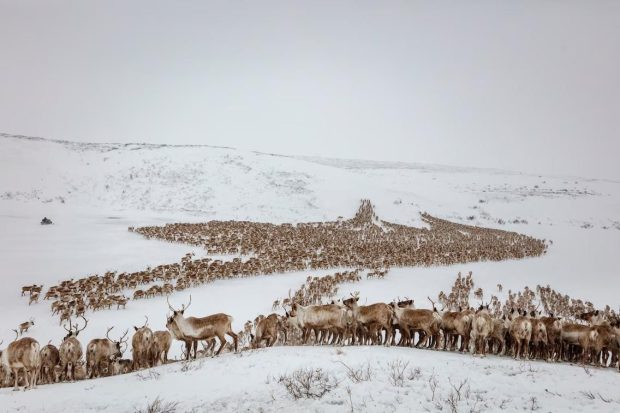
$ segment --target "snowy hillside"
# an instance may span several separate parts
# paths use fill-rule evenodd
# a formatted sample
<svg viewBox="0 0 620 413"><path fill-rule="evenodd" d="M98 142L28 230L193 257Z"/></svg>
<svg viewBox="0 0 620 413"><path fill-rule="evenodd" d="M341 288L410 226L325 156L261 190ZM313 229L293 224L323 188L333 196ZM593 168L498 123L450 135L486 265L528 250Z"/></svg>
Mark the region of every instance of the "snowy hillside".
<svg viewBox="0 0 620 413"><path fill-rule="evenodd" d="M554 177L507 171L432 165L281 156L216 147L133 144L89 144L5 135L0 135L0 278L4 284L0 292L0 340L10 341L17 324L32 317L37 321L30 335L43 343L58 342L65 333L44 300L29 307L26 299L19 296L20 286L33 283L50 285L64 279L77 278L110 270L133 271L160 264L176 262L187 252L205 255L198 247L152 240L126 230L130 226L229 219L274 222L332 221L339 217L351 217L363 197L372 200L381 219L421 227L420 211L461 223L514 231L552 241L545 256L520 260L434 267L393 269L384 280L366 280L342 287L341 294L357 291L368 303L408 295L423 307L427 296L449 288L457 272L473 271L477 286L492 292L498 282L513 290L549 284L561 292L618 308L617 253L620 242L620 182L574 177ZM212 402L217 410L249 411L282 409L328 411L350 411L343 367L335 362L340 356L346 364L376 363L378 388L366 392L368 384L350 384L355 412L365 407L380 411L439 410L434 400L427 400L430 375L436 370L443 398L450 396L449 375L455 383L469 377L472 395L480 391L487 402L479 411L521 411L534 402L541 411L576 410L617 411L620 398L612 393L620 379L616 372L535 363L531 366L493 357L482 360L467 356L406 349L374 348L346 349L341 357L334 349L275 348L195 362L200 366L187 373L178 365L157 368L158 378L143 380L135 374L79 383L48 386L24 395L0 389L2 410L57 411L60 405L67 411L130 411L161 394L164 400L177 401L193 393L181 410L205 411ZM309 274L304 272L219 281L172 295L172 302L182 303L193 293L192 316L223 311L234 316L233 328L238 331L246 320L270 312L272 301L299 287ZM166 298L130 302L125 310L107 310L89 313L90 325L80 338L84 341L104 335L106 327L113 325L119 333L149 317L152 329L165 329ZM298 366L327 368L342 382L332 395L317 402L296 403L286 396L273 378ZM401 388L387 387L386 365L401 358L422 369L422 375ZM121 388L135 384L140 391L130 397L101 403L88 396L91 390L112 395ZM196 389L170 385L197 382L205 389L220 385L200 399ZM608 402L579 393L591 390L613 400ZM38 225L43 215L53 219L54 226ZM55 404L47 404L50 392L61 392ZM236 388L227 384L240 382L243 376L249 387ZM513 387L527 389L527 394L514 396ZM172 357L180 355L180 343L174 343ZM311 272L316 276L334 272L329 270ZM486 393L496 384L498 394Z"/></svg>

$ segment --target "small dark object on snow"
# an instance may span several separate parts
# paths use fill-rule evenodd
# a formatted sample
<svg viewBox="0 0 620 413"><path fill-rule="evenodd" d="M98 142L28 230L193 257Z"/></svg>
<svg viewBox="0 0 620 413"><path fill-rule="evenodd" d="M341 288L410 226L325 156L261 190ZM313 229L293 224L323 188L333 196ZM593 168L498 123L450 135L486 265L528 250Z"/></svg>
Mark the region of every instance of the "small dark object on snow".
<svg viewBox="0 0 620 413"><path fill-rule="evenodd" d="M41 222L41 225L49 225L54 223L49 219L50 218L44 217Z"/></svg>

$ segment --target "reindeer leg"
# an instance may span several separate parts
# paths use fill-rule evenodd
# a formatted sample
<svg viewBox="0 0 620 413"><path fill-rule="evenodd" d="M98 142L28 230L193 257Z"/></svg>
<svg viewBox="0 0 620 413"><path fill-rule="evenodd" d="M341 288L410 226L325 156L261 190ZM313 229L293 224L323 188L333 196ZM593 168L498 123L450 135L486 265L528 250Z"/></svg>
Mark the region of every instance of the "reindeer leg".
<svg viewBox="0 0 620 413"><path fill-rule="evenodd" d="M32 388L35 389L37 388L37 383L38 379L39 369L35 369L37 368L33 369L31 382L32 384Z"/></svg>
<svg viewBox="0 0 620 413"><path fill-rule="evenodd" d="M31 388L31 383L29 379L29 375L30 373L25 367L23 368L24 372L24 376L25 384L24 391Z"/></svg>
<svg viewBox="0 0 620 413"><path fill-rule="evenodd" d="M238 351L238 335L231 330L229 330L226 334L232 337L234 342L235 353L239 352ZM274 341L275 343L275 338Z"/></svg>
<svg viewBox="0 0 620 413"><path fill-rule="evenodd" d="M224 347L226 343L226 341L224 335L219 335L217 336L220 342L220 346L215 355L218 356Z"/></svg>

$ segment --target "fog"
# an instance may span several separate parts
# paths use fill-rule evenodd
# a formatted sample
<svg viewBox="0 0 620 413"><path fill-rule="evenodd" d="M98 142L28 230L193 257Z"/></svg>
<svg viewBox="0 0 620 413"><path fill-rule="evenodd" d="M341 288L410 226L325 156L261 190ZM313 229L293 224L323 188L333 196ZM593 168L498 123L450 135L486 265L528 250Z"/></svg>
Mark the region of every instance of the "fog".
<svg viewBox="0 0 620 413"><path fill-rule="evenodd" d="M620 179L615 159L620 150L619 127L620 111L620 1L457 1L453 2L377 1L62 1L0 0L0 132L82 141L177 143L221 145L265 152L502 168L539 173L564 174Z"/></svg>

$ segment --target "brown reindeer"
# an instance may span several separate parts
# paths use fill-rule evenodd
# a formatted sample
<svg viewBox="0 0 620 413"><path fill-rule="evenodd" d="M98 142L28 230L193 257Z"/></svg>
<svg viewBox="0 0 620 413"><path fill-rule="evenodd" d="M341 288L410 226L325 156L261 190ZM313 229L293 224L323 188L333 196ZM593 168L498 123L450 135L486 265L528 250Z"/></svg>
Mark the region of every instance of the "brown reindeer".
<svg viewBox="0 0 620 413"><path fill-rule="evenodd" d="M504 316L500 319L493 319L493 328L489 336L489 346L492 352L495 351L497 354L504 355L506 350L506 336L509 330L511 322ZM497 349L493 350L494 344L497 344Z"/></svg>
<svg viewBox="0 0 620 413"><path fill-rule="evenodd" d="M490 337L494 327L493 321L491 316L489 313L489 307L488 306L481 306L476 312L472 321L471 332L471 338L473 341L473 350L472 354L480 354L485 357L486 353L486 346L488 338Z"/></svg>
<svg viewBox="0 0 620 413"><path fill-rule="evenodd" d="M59 365L60 359L60 354L58 348L50 343L43 347L40 352L41 364L39 376L41 383L46 383L50 384L57 381L57 377L55 372L55 368Z"/></svg>
<svg viewBox="0 0 620 413"><path fill-rule="evenodd" d="M15 383L14 390L18 390L19 374L20 370L24 370L25 389L29 389L36 388L38 376L41 364L40 349L39 343L35 339L28 337L14 340L5 350L0 351L0 363L7 376L12 372L15 377Z"/></svg>
<svg viewBox="0 0 620 413"><path fill-rule="evenodd" d="M321 332L327 332L332 329L342 330L346 327L345 310L337 304L318 305L302 306L293 302L287 325L292 323L302 330L302 341L305 345L313 331L315 335L315 342L318 343L323 341L320 336ZM323 338L327 338L327 335L325 334Z"/></svg>
<svg viewBox="0 0 620 413"><path fill-rule="evenodd" d="M19 333L20 337L24 332L28 332L28 331L31 327L35 325L34 320L32 317L29 321L21 323L18 327L19 329Z"/></svg>
<svg viewBox="0 0 620 413"><path fill-rule="evenodd" d="M148 326L148 317L145 316L146 320L144 325L141 327L134 326L135 333L132 338L132 354L133 364L132 368L134 371L143 367L150 368L152 359L150 351L153 339L153 332Z"/></svg>
<svg viewBox="0 0 620 413"><path fill-rule="evenodd" d="M184 352L186 360L190 359L192 351L193 349L194 359L197 355L197 347L198 341L191 338L185 336L180 330L172 317L167 317L166 327L171 334L174 339L181 341L185 343L185 352Z"/></svg>
<svg viewBox="0 0 620 413"><path fill-rule="evenodd" d="M171 346L172 340L172 335L167 331L155 331L153 334L153 339L151 345L151 349L150 353L151 357L151 365L156 366L162 364L166 364L168 361L168 353Z"/></svg>
<svg viewBox="0 0 620 413"><path fill-rule="evenodd" d="M214 314L203 318L189 317L184 317L184 313L191 304L191 295L187 306L184 305L180 310L175 310L168 301L169 309L173 312L172 319L182 334L187 337L197 340L206 340L215 337L219 338L220 346L215 355L219 355L226 343L225 334L233 337L235 353L238 351L238 337L234 332L231 325L233 320L232 316L222 313Z"/></svg>
<svg viewBox="0 0 620 413"><path fill-rule="evenodd" d="M113 363L112 364L112 375L125 374L132 372L132 370L133 360L127 359L115 359Z"/></svg>
<svg viewBox="0 0 620 413"><path fill-rule="evenodd" d="M619 350L618 339L615 329L608 323L604 323L592 327L593 333L591 333L591 340L590 345L595 364L596 366L600 367L602 362L603 367L607 367L610 352L617 355Z"/></svg>
<svg viewBox="0 0 620 413"><path fill-rule="evenodd" d="M64 338L59 348L61 371L65 380L71 381L75 381L75 373L79 363L82 359L83 351L81 344L77 338L78 334L87 327L88 322L82 315L82 317L85 322L84 326L80 329L76 321L75 328L69 321L69 329L63 326L68 333Z"/></svg>
<svg viewBox="0 0 620 413"><path fill-rule="evenodd" d="M532 325L532 333L530 345L530 354L533 359L540 358L547 359L548 350L548 335L546 326L545 322L541 319L536 317L535 312L532 312L530 318Z"/></svg>
<svg viewBox="0 0 620 413"><path fill-rule="evenodd" d="M121 358L124 351L122 347L124 344L126 349L128 339L125 339L129 331L126 331L117 342L109 338L109 332L114 328L111 327L107 330L105 339L94 339L89 342L86 351L86 365L88 378L96 377L100 377L105 367L110 374L111 372L111 366L114 361Z"/></svg>
<svg viewBox="0 0 620 413"><path fill-rule="evenodd" d="M549 317L541 317L540 320L543 324L544 323L547 335L547 359L552 360L559 360L561 352L561 331L562 327L559 318L554 317L552 313Z"/></svg>
<svg viewBox="0 0 620 413"><path fill-rule="evenodd" d="M459 351L463 352L469 349L472 321L473 323L474 314L472 310L467 309L462 311L452 311L440 312L442 319L441 327L444 337L444 345L443 350L447 349L452 350L460 337L461 342Z"/></svg>
<svg viewBox="0 0 620 413"><path fill-rule="evenodd" d="M438 343L438 337L440 329L441 319L437 313L431 310L423 309L414 309L406 307L402 307L395 303L391 303L390 306L393 311L401 333L401 344L405 344L409 343L414 346L414 335L416 331L419 333L419 339L415 346L426 346L429 340L433 340L435 347Z"/></svg>
<svg viewBox="0 0 620 413"><path fill-rule="evenodd" d="M343 304L352 311L356 321L360 324L368 329L370 338L373 344L377 343L380 339L379 335L382 329L386 331L385 344L389 346L391 344L392 332L392 320L393 314L392 310L388 304L382 303L360 306L358 304L359 296L354 296L343 301Z"/></svg>
<svg viewBox="0 0 620 413"><path fill-rule="evenodd" d="M526 313L522 314L514 310L511 314L511 324L509 332L513 341L513 354L515 359L519 359L522 355L529 359L529 348L532 335L532 324Z"/></svg>
<svg viewBox="0 0 620 413"><path fill-rule="evenodd" d="M280 324L280 319L278 314L273 313L261 320L258 324L256 328L256 335L251 335L252 343L252 347L257 348L261 346L262 341L267 341L266 346L271 347L277 341L278 337L278 332Z"/></svg>

